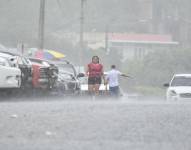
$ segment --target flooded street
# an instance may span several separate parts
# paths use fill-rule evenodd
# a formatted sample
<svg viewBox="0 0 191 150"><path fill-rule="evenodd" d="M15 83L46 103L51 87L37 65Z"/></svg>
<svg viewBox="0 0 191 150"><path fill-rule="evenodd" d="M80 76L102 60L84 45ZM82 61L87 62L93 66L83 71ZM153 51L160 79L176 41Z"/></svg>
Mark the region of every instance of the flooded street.
<svg viewBox="0 0 191 150"><path fill-rule="evenodd" d="M142 101L128 100L86 100L63 100L59 98L52 100L44 100L26 101L22 100L18 101L4 101L0 103L0 117L1 121L0 128L0 149L13 150L52 150L56 149L73 150L83 150L87 149L96 150L125 150L130 149L136 150L161 149L168 150L191 149L191 108L191 103L187 102L174 102L170 103L163 100L158 101L146 100Z"/></svg>
<svg viewBox="0 0 191 150"><path fill-rule="evenodd" d="M0 150L191 150L191 0L52 0L34 0L30 1L22 0L0 0L0 131Z"/></svg>

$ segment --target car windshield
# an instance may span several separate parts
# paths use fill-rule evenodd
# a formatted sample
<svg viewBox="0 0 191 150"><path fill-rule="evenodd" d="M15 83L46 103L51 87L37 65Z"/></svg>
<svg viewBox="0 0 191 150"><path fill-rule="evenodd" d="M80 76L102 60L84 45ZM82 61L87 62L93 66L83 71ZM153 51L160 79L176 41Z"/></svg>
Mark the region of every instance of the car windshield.
<svg viewBox="0 0 191 150"><path fill-rule="evenodd" d="M74 77L70 74L64 73L62 75L61 73L58 77L61 79L66 80L72 80L73 78Z"/></svg>
<svg viewBox="0 0 191 150"><path fill-rule="evenodd" d="M30 61L28 60L24 57L22 57L22 60L25 65L30 65Z"/></svg>
<svg viewBox="0 0 191 150"><path fill-rule="evenodd" d="M75 77L76 74L74 69L71 65L65 64L61 64L63 65L58 65L59 71L60 72L68 72L74 75Z"/></svg>
<svg viewBox="0 0 191 150"><path fill-rule="evenodd" d="M179 76L181 77L176 77L172 80L171 85L172 86L191 86L191 77Z"/></svg>

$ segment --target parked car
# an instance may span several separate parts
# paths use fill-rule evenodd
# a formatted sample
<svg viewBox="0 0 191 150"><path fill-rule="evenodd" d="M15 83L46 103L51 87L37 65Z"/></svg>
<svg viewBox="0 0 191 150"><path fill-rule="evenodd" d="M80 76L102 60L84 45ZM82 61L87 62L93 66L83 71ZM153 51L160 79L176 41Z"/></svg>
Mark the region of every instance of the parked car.
<svg viewBox="0 0 191 150"><path fill-rule="evenodd" d="M57 87L57 91L61 94L66 94L64 95L70 94L75 95L80 93L80 83L78 78L80 77L80 73L78 76L75 68L69 61L63 60L64 61L55 62L53 63L57 66L59 71L58 76Z"/></svg>
<svg viewBox="0 0 191 150"><path fill-rule="evenodd" d="M166 94L167 101L168 100L189 100L187 99L191 100L191 74L175 74L170 82L171 83L167 83L163 85L166 87L168 87Z"/></svg>
<svg viewBox="0 0 191 150"><path fill-rule="evenodd" d="M19 68L12 67L11 64L10 60L4 57L0 56L0 91L10 92L11 91L15 89L16 89L20 88L21 84L21 72Z"/></svg>
<svg viewBox="0 0 191 150"><path fill-rule="evenodd" d="M18 68L21 70L21 87L22 89L26 89L29 86L31 86L32 70L32 66L30 61L26 58L18 54L16 54L14 53L1 51L0 53L0 57L1 56L8 59L10 61L10 65L13 67Z"/></svg>
<svg viewBox="0 0 191 150"><path fill-rule="evenodd" d="M32 71L33 69L32 76L32 82L33 88L49 89L49 90L55 87L57 79L58 79L57 74L58 76L58 69L55 65L50 62L46 60L44 60L33 58L29 58L32 64Z"/></svg>

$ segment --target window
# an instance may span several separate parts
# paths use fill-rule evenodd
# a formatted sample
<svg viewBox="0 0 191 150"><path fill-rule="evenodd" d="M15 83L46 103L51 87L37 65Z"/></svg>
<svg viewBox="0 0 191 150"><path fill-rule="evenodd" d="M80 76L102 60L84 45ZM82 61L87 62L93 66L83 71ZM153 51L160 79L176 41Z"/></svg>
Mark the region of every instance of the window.
<svg viewBox="0 0 191 150"><path fill-rule="evenodd" d="M191 86L191 77L179 76L181 77L176 77L172 80L171 85L172 86Z"/></svg>

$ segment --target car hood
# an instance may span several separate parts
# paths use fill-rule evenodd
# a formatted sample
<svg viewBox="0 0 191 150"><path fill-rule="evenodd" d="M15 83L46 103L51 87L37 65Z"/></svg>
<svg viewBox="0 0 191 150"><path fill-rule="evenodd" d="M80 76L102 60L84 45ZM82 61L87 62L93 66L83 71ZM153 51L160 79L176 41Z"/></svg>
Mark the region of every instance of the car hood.
<svg viewBox="0 0 191 150"><path fill-rule="evenodd" d="M173 90L177 93L179 94L182 93L191 93L191 86L179 86L175 87L169 87L168 91L169 90Z"/></svg>

